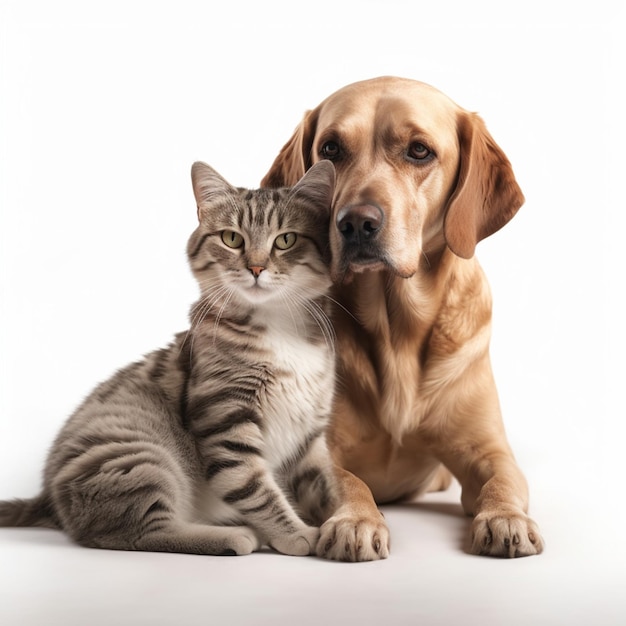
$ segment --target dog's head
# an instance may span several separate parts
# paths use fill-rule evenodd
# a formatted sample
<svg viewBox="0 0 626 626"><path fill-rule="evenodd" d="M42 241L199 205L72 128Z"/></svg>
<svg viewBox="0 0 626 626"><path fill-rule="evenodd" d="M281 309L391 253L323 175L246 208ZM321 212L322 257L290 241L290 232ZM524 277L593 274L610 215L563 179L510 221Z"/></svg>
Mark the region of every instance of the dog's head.
<svg viewBox="0 0 626 626"><path fill-rule="evenodd" d="M292 136L282 149L261 184L272 187L293 185L313 163L325 159L333 161L338 175L331 224L332 274L338 281L354 273L385 267L404 278L417 272L421 256L442 249L446 244L457 256L472 258L477 242L495 232L512 218L524 200L508 160L477 115L464 110L439 91L426 84L406 79L383 77L349 85L334 93L313 110L307 112Z"/></svg>

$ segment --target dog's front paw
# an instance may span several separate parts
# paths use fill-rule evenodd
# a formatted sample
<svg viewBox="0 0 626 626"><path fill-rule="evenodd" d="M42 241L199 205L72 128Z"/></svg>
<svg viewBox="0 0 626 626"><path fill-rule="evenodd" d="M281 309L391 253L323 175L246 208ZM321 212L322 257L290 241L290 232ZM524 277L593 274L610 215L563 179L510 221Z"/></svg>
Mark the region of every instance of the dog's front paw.
<svg viewBox="0 0 626 626"><path fill-rule="evenodd" d="M317 555L329 559L343 561L370 561L388 558L389 552L389 532L381 513L376 518L362 517L356 517L349 515L335 515L322 524L320 537L317 547Z"/></svg>
<svg viewBox="0 0 626 626"><path fill-rule="evenodd" d="M480 512L474 519L471 531L471 546L470 550L473 554L500 557L518 557L539 554L543 551L543 540L535 522L523 513Z"/></svg>

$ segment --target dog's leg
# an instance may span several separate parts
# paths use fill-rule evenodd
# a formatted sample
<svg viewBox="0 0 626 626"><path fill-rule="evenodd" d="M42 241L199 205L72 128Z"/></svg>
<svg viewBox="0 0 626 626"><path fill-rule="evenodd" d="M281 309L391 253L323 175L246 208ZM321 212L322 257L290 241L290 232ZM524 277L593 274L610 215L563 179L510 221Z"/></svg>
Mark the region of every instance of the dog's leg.
<svg viewBox="0 0 626 626"><path fill-rule="evenodd" d="M330 559L345 561L367 561L387 558L389 554L389 532L382 513L378 509L369 488L358 478L346 470L336 467L336 476L341 504L331 517L322 525L317 550L317 555Z"/></svg>
<svg viewBox="0 0 626 626"><path fill-rule="evenodd" d="M439 446L439 457L452 471L462 485L462 505L467 514L473 516L470 551L475 554L505 557L527 556L542 553L543 541L536 523L527 515L528 505L528 494L527 483L506 443L503 432L493 428L479 428L472 429L473 441L467 441L467 430L460 432L446 432L446 441ZM491 427L494 421L492 415Z"/></svg>
<svg viewBox="0 0 626 626"><path fill-rule="evenodd" d="M513 457L506 450L492 456L471 461L472 475L464 477L462 503L467 513L474 515L471 532L471 552L475 554L510 557L527 556L541 553L543 549L543 541L536 523L527 516L528 499L526 482Z"/></svg>
<svg viewBox="0 0 626 626"><path fill-rule="evenodd" d="M516 462L507 440L501 414L498 396L490 365L489 355L486 350L480 359L471 360L467 369L459 374L440 395L450 400L441 410L446 414L445 422L433 420L437 428L430 429L425 423L422 430L422 436L433 454L454 474L462 488L462 505L467 514L473 516L470 551L475 554L506 557L526 556L542 553L543 541L537 526L528 516L528 489L526 481ZM452 356L458 360L459 356L456 352Z"/></svg>

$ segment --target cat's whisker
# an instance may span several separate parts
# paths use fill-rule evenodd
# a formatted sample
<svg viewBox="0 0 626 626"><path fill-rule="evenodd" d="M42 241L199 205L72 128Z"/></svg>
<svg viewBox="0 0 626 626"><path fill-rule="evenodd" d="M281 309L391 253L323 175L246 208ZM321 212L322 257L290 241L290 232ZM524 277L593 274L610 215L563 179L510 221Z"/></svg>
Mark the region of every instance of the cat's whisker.
<svg viewBox="0 0 626 626"><path fill-rule="evenodd" d="M322 307L316 302L298 291L294 291L291 296L297 300L300 306L307 312L317 325L329 350L334 352L335 342L335 333L334 328L330 319Z"/></svg>
<svg viewBox="0 0 626 626"><path fill-rule="evenodd" d="M342 304L337 300L331 296L327 294L326 294L322 296L328 300L341 309L355 321L359 322L358 321L357 317L348 309Z"/></svg>
<svg viewBox="0 0 626 626"><path fill-rule="evenodd" d="M229 303L232 297L235 292L235 288L225 288L227 289L225 298L215 318L214 326L213 339L213 343L216 343L217 336L219 328L219 324L222 317L225 309Z"/></svg>
<svg viewBox="0 0 626 626"><path fill-rule="evenodd" d="M192 313L190 317L190 327L189 332L193 332L202 322L215 303L219 298L219 293L226 289L222 287L218 287L217 293L209 294L211 295L200 299L196 304L192 310Z"/></svg>
<svg viewBox="0 0 626 626"><path fill-rule="evenodd" d="M201 322L205 318L207 313L214 307L230 289L230 287L223 285L218 285L215 289L207 293L205 297L201 301L202 305L199 309L197 315L194 317Z"/></svg>
<svg viewBox="0 0 626 626"><path fill-rule="evenodd" d="M302 330L302 321L299 321L299 317L295 315L293 309L290 297L293 297L295 295L293 291L286 288L287 287L282 286L278 291L278 293L285 304L291 318L296 335L300 335Z"/></svg>
<svg viewBox="0 0 626 626"><path fill-rule="evenodd" d="M223 285L219 281L215 281L210 285L215 285L216 289L212 292L201 298L193 309L190 318L190 327L186 334L185 338L181 345L180 351L189 338L191 336L190 351L190 359L193 352L193 347L196 329L201 325L214 306L231 288ZM206 283L201 285L201 290L204 294L206 290Z"/></svg>

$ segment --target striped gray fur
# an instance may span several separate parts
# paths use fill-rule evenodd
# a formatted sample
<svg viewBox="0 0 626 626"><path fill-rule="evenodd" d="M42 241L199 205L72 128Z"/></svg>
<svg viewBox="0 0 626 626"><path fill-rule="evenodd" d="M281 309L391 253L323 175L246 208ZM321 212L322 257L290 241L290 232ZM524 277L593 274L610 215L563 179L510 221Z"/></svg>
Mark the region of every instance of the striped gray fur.
<svg viewBox="0 0 626 626"><path fill-rule="evenodd" d="M321 525L337 507L337 490L324 434L331 407L334 378L333 330L329 319L328 224L334 185L334 169L327 160L313 167L294 188L275 190L234 188L208 166L197 162L191 170L200 223L189 239L187 250L191 268L200 286L200 299L191 307L189 331L177 334L169 346L155 351L118 372L96 388L68 420L54 442L45 467L42 493L34 499L0 502L0 526L46 526L63 529L80 545L110 549L168 551L204 554L246 554L266 544L285 554L313 554Z"/></svg>

